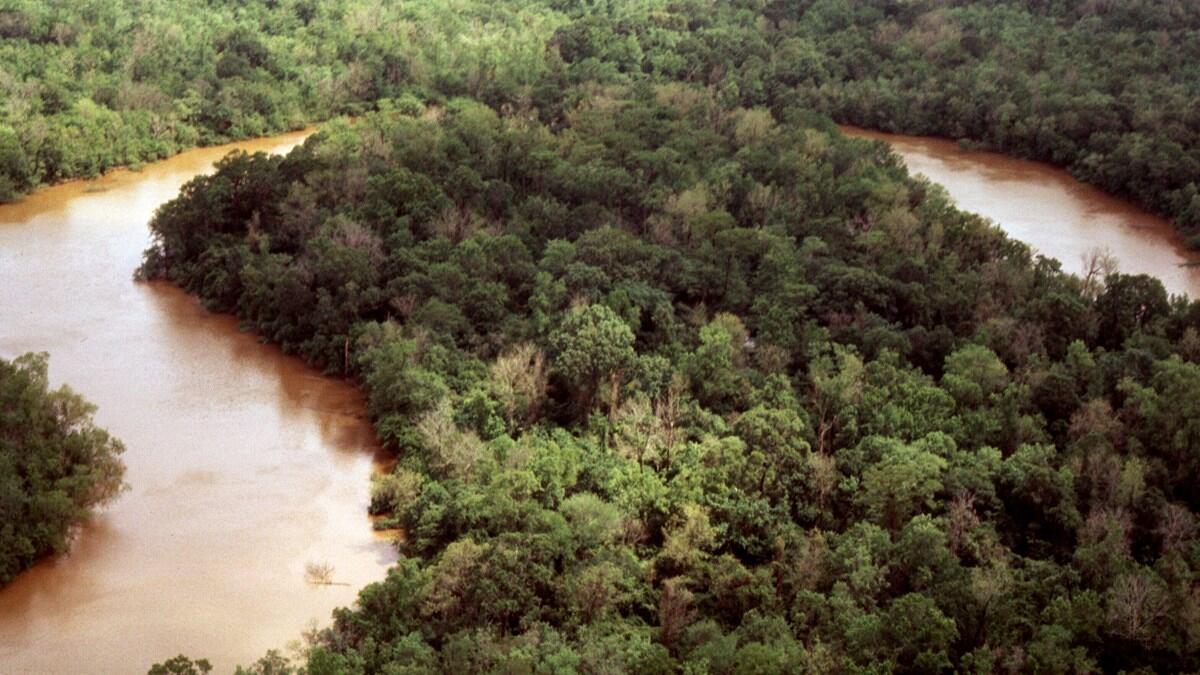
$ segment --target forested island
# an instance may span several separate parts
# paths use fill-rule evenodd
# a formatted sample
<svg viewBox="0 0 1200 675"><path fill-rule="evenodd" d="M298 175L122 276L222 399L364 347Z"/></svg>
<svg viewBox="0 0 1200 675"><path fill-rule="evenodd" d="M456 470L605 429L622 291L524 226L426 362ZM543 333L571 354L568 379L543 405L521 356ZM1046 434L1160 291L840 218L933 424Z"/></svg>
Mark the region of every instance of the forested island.
<svg viewBox="0 0 1200 675"><path fill-rule="evenodd" d="M287 352L362 387L379 438L398 461L373 483L371 510L382 528L399 528L400 562L310 638L295 660L273 652L239 670L250 673L548 672L1010 672L1182 672L1200 670L1200 495L1200 302L1167 294L1156 278L1115 272L1073 276L983 219L956 209L941 187L911 176L885 144L845 139L834 122L954 138L1067 167L1077 176L1168 216L1189 237L1200 229L1200 6L1182 2L1107 2L746 0L669 2L296 0L42 3L25 0L0 9L0 197L213 143L340 117L285 157L233 153L157 212L140 277L173 282ZM153 673L205 672L210 664L181 656L154 666Z"/></svg>
<svg viewBox="0 0 1200 675"><path fill-rule="evenodd" d="M123 482L124 466L119 457L125 447L91 420L95 407L65 386L53 390L49 388L45 354L26 354L10 361L0 358L0 588L45 555L66 551L73 528L87 521L94 509L115 499L125 487Z"/></svg>

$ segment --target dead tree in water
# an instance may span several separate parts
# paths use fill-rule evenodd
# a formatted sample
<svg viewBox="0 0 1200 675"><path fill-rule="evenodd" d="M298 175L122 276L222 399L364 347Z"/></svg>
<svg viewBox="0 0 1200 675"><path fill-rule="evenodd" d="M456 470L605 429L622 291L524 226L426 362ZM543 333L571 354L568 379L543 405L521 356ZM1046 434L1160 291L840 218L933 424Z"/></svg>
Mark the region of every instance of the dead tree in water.
<svg viewBox="0 0 1200 675"><path fill-rule="evenodd" d="M326 562L317 563L315 562L308 562L305 568L305 578L308 583L315 585L334 586L349 586L349 583L333 581L334 567Z"/></svg>

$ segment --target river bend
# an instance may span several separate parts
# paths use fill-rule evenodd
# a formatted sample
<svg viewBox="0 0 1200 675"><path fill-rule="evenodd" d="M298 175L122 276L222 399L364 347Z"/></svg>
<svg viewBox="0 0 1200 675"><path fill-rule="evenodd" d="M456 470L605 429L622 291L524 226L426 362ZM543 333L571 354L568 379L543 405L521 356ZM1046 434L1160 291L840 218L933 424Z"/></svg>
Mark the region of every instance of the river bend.
<svg viewBox="0 0 1200 675"><path fill-rule="evenodd" d="M182 184L234 148L282 153L304 140L304 132L193 151L132 171L115 172L97 180L67 183L42 190L15 204L0 206L0 355L9 358L27 351L49 351L52 383L67 383L99 407L96 421L125 442L129 491L82 529L69 554L46 560L0 591L0 671L7 673L144 673L150 664L180 653L211 659L218 672L227 672L295 639L314 621L328 625L331 609L352 603L359 588L382 577L395 556L387 540L373 532L366 512L370 477L379 453L358 395L349 384L324 377L239 329L234 318L209 313L183 292L165 283L134 283L131 276L150 240L147 225L156 207L176 195ZM309 562L333 565L335 587L306 584L305 569Z"/></svg>

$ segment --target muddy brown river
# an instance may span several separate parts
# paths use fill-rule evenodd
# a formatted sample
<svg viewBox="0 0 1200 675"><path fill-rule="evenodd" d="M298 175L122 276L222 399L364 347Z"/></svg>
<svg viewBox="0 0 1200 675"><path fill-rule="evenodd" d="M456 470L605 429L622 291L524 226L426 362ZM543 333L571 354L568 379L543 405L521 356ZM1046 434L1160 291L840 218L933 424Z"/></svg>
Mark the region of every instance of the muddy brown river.
<svg viewBox="0 0 1200 675"><path fill-rule="evenodd" d="M1082 256L1095 247L1105 248L1117 258L1119 272L1148 274L1160 278L1169 293L1200 297L1200 268L1184 264L1200 257L1189 251L1167 221L1072 178L1066 171L1042 163L1010 158L999 154L965 150L948 140L890 134L843 126L843 133L855 137L886 141L905 161L911 173L925 175L934 182L943 185L960 208L991 218L1012 237L1030 244L1039 252L1062 262L1064 271L1079 273L1083 270Z"/></svg>
<svg viewBox="0 0 1200 675"><path fill-rule="evenodd" d="M237 328L235 319L206 312L191 298L170 285L135 283L131 277L149 240L147 224L155 208L232 148L282 153L303 140L304 132L186 153L135 172L116 172L98 180L57 185L0 209L0 355L9 358L27 351L49 351L51 382L68 384L99 406L96 421L125 442L130 490L81 530L69 554L46 560L0 591L0 673L144 673L151 663L182 653L210 659L220 673L297 639L313 620L327 626L332 608L352 603L360 587L382 578L395 556L387 539L374 533L366 513L370 474L381 459L354 388L319 374ZM312 586L304 578L308 563L332 565L334 586Z"/></svg>

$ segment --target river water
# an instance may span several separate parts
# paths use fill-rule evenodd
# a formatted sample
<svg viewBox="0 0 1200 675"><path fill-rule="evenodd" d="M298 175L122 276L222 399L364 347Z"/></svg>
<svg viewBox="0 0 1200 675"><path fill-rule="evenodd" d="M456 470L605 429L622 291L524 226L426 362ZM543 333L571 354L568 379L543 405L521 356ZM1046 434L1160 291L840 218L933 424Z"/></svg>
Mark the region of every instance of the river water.
<svg viewBox="0 0 1200 675"><path fill-rule="evenodd" d="M1116 256L1119 272L1148 274L1160 278L1169 293L1200 297L1200 267L1184 265L1198 256L1189 252L1167 221L1073 178L1067 171L1042 163L1011 158L1000 154L965 150L954 141L883 133L843 125L842 132L849 136L885 141L904 159L911 173L925 175L934 182L943 185L960 208L990 218L1014 238L1032 245L1038 252L1059 260L1066 272L1081 273L1084 253L1099 246Z"/></svg>
<svg viewBox="0 0 1200 675"><path fill-rule="evenodd" d="M324 377L239 329L234 319L205 312L191 297L165 283L134 283L131 276L149 242L147 224L157 206L175 196L182 184L234 148L282 153L303 140L304 132L188 152L133 172L116 172L98 180L57 185L0 209L0 355L9 358L27 351L49 351L51 381L70 385L99 407L95 420L125 442L129 491L82 529L69 554L43 562L0 591L0 673L144 673L150 664L180 653L209 658L221 673L296 639L314 621L327 626L332 608L349 605L362 585L381 579L394 557L389 541L373 532L367 513L369 476L382 460L356 391L347 384ZM334 586L312 586L304 579L307 563L332 564Z"/></svg>

